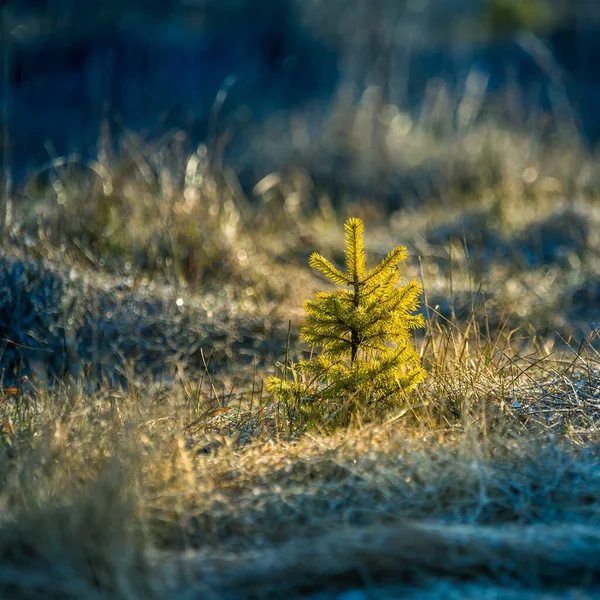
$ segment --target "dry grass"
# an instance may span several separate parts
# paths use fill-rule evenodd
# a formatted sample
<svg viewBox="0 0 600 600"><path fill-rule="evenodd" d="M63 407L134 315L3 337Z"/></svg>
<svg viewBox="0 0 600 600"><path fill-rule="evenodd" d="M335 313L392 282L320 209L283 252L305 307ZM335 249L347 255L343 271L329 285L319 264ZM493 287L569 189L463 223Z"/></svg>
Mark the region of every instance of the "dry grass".
<svg viewBox="0 0 600 600"><path fill-rule="evenodd" d="M387 148L397 159L391 175L412 151L442 174L429 202L447 187L446 204L413 203L390 215L350 192L344 201L333 201L328 187L306 169L286 169L259 183L250 203L232 173L215 165L203 148L186 154L175 138L152 150L129 138L120 154L100 153L95 169L72 170L54 163L47 181L41 176L13 200L4 250L19 273L19 261L34 260L42 283L46 268L53 268L65 288L51 324L71 345L68 353L58 340L45 350L69 359L65 373L44 371L44 361L26 351L28 336L44 341L37 331L19 331L18 360L4 374L0 399L0 596L8 598L271 598L418 597L556 598L597 592L600 509L599 435L600 378L595 336L594 295L599 288L596 185L578 146L558 165L552 146L540 153L521 136L474 124L460 139L464 149L440 143L426 124L395 132L409 143ZM312 279L304 263L313 249L339 260L342 247L340 224L348 213L364 217L370 232L367 250L376 261L396 243L408 244L412 258L405 276L423 279L428 327L418 343L429 377L394 413L364 415L350 430L299 432L289 412L264 391L264 379L282 367L277 363L306 352L297 337L303 300L324 284ZM469 157L478 135L492 148ZM417 184L422 173L415 165L403 173ZM347 166L357 173L364 157L354 154ZM6 310L21 323L22 302ZM483 164L491 175L473 181ZM580 169L568 179L572 164Z"/></svg>
<svg viewBox="0 0 600 600"><path fill-rule="evenodd" d="M595 584L597 575L600 476L594 403L593 351L561 357L519 354L499 341L491 354L466 347L467 336L440 332L424 351L436 361L428 381L399 413L334 434L291 435L282 409L269 398L254 398L254 407L225 398L210 410L214 397L204 388L195 399L186 392L186 378L160 389L130 384L128 389L89 389L75 382L47 391L22 392L20 397L3 396L2 507L0 590L4 597L184 597L298 597L326 591L378 588L381 597L395 585L409 591L424 585L476 585L551 592ZM550 398L563 399L557 381L569 389L586 389L590 406L574 406L567 423L560 409L547 420Z"/></svg>

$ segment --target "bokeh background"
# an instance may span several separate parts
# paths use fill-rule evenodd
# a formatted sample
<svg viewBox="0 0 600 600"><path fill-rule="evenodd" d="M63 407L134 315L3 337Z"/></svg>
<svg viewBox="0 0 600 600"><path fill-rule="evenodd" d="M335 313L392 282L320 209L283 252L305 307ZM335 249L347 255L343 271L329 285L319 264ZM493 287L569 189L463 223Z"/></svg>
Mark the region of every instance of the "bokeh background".
<svg viewBox="0 0 600 600"><path fill-rule="evenodd" d="M349 168L355 183L372 184L370 169L385 160L374 147L380 130L392 124L400 140L415 121L426 122L436 135L448 137L491 115L503 125L543 136L576 131L586 142L593 143L600 132L600 116L597 110L600 6L595 0L364 0L297 0L263 1L253 0L101 1L90 4L73 0L5 0L2 4L2 104L3 153L8 154L14 179L21 180L54 156L77 154L95 156L99 138L108 132L113 140L130 130L154 141L180 128L192 144L227 134L218 147L228 164L232 164L246 188L266 174L289 164L306 164L325 178L340 176L348 184L348 161L362 153L361 169ZM434 150L420 148L426 163Z"/></svg>

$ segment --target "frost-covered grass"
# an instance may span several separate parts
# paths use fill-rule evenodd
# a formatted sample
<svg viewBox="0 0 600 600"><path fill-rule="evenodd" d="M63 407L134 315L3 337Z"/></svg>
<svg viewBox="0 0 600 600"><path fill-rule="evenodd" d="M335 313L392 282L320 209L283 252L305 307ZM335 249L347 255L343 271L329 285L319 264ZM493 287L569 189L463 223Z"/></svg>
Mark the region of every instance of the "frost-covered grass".
<svg viewBox="0 0 600 600"><path fill-rule="evenodd" d="M50 178L37 177L12 198L0 265L2 365L0 400L0 596L10 598L188 598L339 597L346 591L380 598L405 597L564 597L578 589L582 598L595 593L600 565L598 434L600 373L595 330L599 284L595 161L578 146L534 146L523 136L477 124L460 138L461 148L432 143L425 124L415 124L398 134L431 148L420 164L432 165L439 184L430 196L386 210L349 185L343 196L308 165L271 174L246 194L231 171L214 163L203 149L187 153L176 145L147 149L139 141L87 164L54 165ZM426 331L415 341L428 374L425 382L385 416L364 412L350 429L299 434L286 408L264 389L267 376L279 374L287 356L296 359L308 351L298 339L303 301L327 286L307 269L308 255L315 249L338 262L343 259L342 223L347 216L363 217L369 231L366 251L374 264L398 243L409 247L405 276L423 281ZM429 179L414 165L402 172L415 186ZM470 153L478 136L495 151ZM351 169L363 163L357 153L348 164Z"/></svg>
<svg viewBox="0 0 600 600"><path fill-rule="evenodd" d="M208 373L204 383L182 377L177 381L144 386L131 380L127 389L104 384L91 391L85 380L2 396L2 504L0 589L5 597L207 597L304 597L330 590L329 598L349 589L379 590L380 598L409 593L414 586L444 587L456 593L464 585L479 587L491 594L564 593L571 588L591 589L597 579L600 539L598 501L597 356L589 350L561 358L539 354L513 355L508 347L466 348L463 336L439 333L426 355L437 360L426 383L398 411L390 412L383 421L370 421L334 434L291 435L283 408L248 385L245 398L220 392Z"/></svg>

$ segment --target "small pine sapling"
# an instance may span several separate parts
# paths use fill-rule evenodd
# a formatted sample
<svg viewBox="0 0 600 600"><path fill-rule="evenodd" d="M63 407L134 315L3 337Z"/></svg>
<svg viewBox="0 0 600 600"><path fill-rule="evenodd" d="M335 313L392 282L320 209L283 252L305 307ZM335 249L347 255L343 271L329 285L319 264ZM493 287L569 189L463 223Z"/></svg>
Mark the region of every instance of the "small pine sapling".
<svg viewBox="0 0 600 600"><path fill-rule="evenodd" d="M304 422L337 425L347 424L364 407L391 407L403 400L406 392L418 385L426 377L418 355L411 343L411 331L424 326L423 315L413 313L418 308L421 286L415 279L400 286L401 275L397 265L407 257L406 247L397 246L375 267L367 271L364 246L364 225L360 219L354 218L345 222L346 272L341 271L319 253L310 255L309 265L327 277L332 283L343 287L330 292L318 292L315 299L305 302L307 318L300 337L314 349L311 358L291 366L282 379L271 376L267 387L287 404L297 419L303 418ZM320 348L320 353L314 353L316 348Z"/></svg>

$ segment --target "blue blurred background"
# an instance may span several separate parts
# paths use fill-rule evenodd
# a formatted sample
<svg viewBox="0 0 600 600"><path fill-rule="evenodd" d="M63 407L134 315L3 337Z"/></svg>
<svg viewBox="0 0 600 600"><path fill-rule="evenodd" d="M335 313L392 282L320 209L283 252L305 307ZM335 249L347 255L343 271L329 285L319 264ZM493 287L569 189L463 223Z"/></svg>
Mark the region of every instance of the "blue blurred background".
<svg viewBox="0 0 600 600"><path fill-rule="evenodd" d="M600 3L595 0L175 0L100 0L92 4L78 0L4 0L2 7L2 85L0 89L3 152L16 182L26 177L50 159L75 153L94 157L101 137L117 141L129 131L147 140L161 140L178 132L191 145L219 140L223 160L232 165L244 186L251 185L273 170L323 151L323 131L341 105L361 101L391 106L414 119L428 106L429 115L445 112L438 125L443 135L444 120L494 118L509 127L533 129L542 138L546 131L568 128L592 146L600 133L599 91Z"/></svg>

